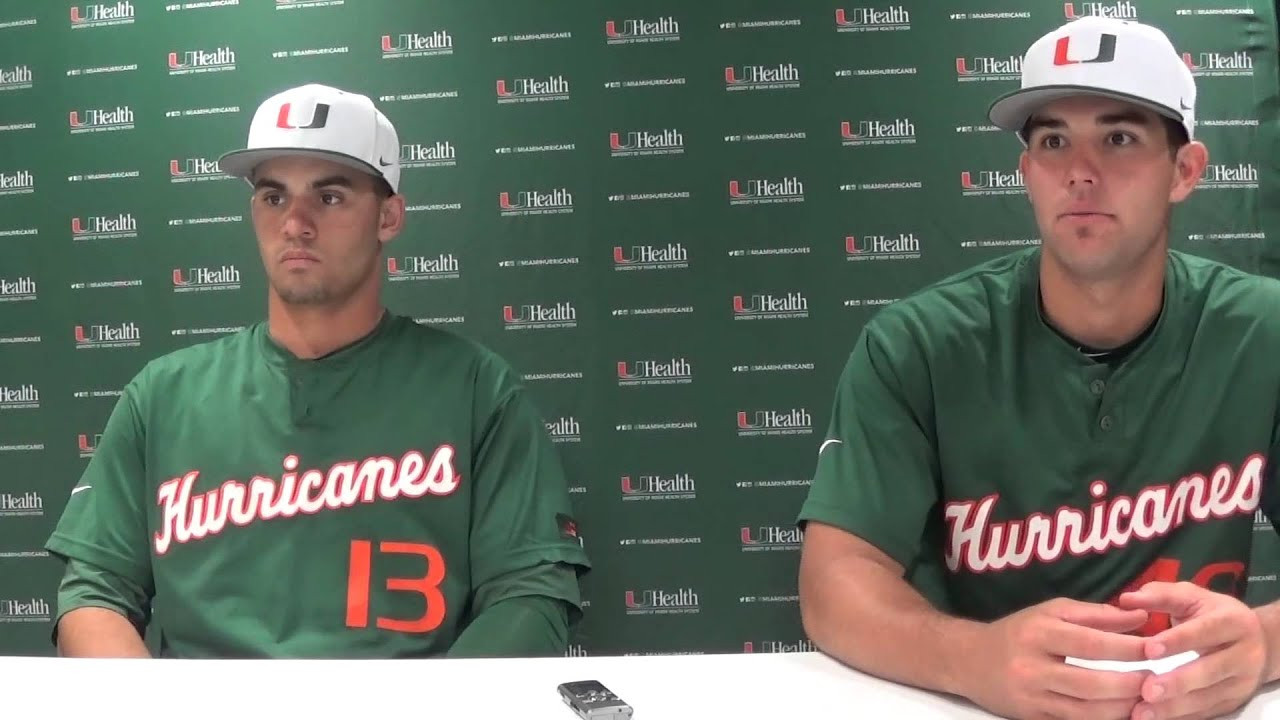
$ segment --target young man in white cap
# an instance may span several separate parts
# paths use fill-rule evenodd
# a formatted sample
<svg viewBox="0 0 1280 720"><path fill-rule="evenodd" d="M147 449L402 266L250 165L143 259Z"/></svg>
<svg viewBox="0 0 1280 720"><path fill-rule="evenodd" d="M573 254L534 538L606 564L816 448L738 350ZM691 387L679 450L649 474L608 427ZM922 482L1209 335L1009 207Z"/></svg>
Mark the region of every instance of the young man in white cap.
<svg viewBox="0 0 1280 720"><path fill-rule="evenodd" d="M1207 149L1194 138L1195 83L1165 34L1144 24L1086 17L1043 36L1025 54L1021 88L993 103L989 117L1025 144L1019 162L1044 245L971 268L883 310L863 329L839 382L829 434L821 445L813 486L798 519L807 527L800 572L800 603L805 628L818 648L856 667L899 682L963 696L1000 715L1023 718L1202 718L1232 710L1280 673L1280 612L1274 604L1253 610L1242 604L1257 509L1276 517L1273 453L1280 434L1280 283L1169 249L1169 214L1194 189L1207 164ZM1113 671L1092 661L1140 661L1195 658L1167 674Z"/></svg>
<svg viewBox="0 0 1280 720"><path fill-rule="evenodd" d="M397 133L367 97L315 84L287 90L266 100L253 116L247 148L223 156L220 167L252 184L251 215L269 285L266 321L232 336L172 353L149 363L127 386L46 548L68 562L58 596L57 643L62 654L74 656L147 656L142 633L151 617L159 621L161 655L183 657L395 657L563 654L569 628L581 613L577 575L588 567L569 508L566 482L540 417L512 370L497 355L468 340L389 313L379 300L380 253L404 225Z"/></svg>

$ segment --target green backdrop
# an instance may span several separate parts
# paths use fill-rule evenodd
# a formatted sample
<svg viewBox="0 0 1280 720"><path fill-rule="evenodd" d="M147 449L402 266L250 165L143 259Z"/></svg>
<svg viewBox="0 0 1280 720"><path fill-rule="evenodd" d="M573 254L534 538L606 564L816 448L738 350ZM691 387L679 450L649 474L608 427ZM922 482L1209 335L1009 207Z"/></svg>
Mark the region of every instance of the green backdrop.
<svg viewBox="0 0 1280 720"><path fill-rule="evenodd" d="M523 372L562 454L594 571L584 582L589 608L571 654L804 650L796 593L799 535L791 525L808 485L838 372L862 324L880 307L942 276L1039 240L1016 172L1017 140L987 124L984 109L993 97L1016 86L1021 54L1034 38L1072 17L1095 13L1138 18L1164 28L1196 72L1201 93L1199 135L1212 149L1205 184L1176 216L1173 245L1259 272L1279 274L1276 19L1271 5L1254 0L1013 1L864 3L803 2L252 0L75 4L45 0L10 0L0 6L0 653L46 654L59 565L40 549L93 448L121 387L149 358L234 331L264 316L264 282L247 217L247 186L220 174L216 158L242 143L257 102L287 86L317 81L369 94L399 128L409 213L406 232L389 247L384 297L393 309L485 341ZM1260 518L1251 600L1277 597L1280 546Z"/></svg>

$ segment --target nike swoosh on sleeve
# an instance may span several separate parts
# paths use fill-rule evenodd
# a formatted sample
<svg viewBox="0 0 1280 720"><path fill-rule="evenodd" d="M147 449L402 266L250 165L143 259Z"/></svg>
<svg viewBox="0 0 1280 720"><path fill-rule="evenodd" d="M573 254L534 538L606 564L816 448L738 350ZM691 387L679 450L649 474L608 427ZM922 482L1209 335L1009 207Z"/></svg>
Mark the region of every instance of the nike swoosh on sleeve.
<svg viewBox="0 0 1280 720"><path fill-rule="evenodd" d="M93 486L89 485L85 485L87 486L82 486L76 487L72 489L70 495L74 495L82 491L90 489Z"/></svg>
<svg viewBox="0 0 1280 720"><path fill-rule="evenodd" d="M827 446L834 444L843 444L843 441L838 439L826 439L821 445L818 452L819 456L824 451Z"/></svg>

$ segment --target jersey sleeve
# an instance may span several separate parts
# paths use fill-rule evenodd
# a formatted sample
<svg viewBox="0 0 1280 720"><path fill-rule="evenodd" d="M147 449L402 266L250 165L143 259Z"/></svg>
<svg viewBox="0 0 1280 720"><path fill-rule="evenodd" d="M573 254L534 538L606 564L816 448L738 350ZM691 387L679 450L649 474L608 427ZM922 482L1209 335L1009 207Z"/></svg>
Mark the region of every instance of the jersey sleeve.
<svg viewBox="0 0 1280 720"><path fill-rule="evenodd" d="M476 612L511 596L540 595L566 601L578 610L581 603L577 577L591 567L581 543L569 503L567 484L558 455L526 390L514 381L511 370L493 355L483 362L477 385L477 438L473 458L473 521L469 540L473 585L476 589ZM514 577L520 582L506 582Z"/></svg>
<svg viewBox="0 0 1280 720"><path fill-rule="evenodd" d="M78 560L120 577L134 587L141 588L148 598L154 593L154 583L151 569L145 498L145 431L138 408L140 382L136 379L127 385L111 414L90 460L77 485L73 489L61 516L45 548L65 560Z"/></svg>
<svg viewBox="0 0 1280 720"><path fill-rule="evenodd" d="M64 615L73 610L86 607L95 607L113 610L128 619L140 636L144 637L151 613L149 593L124 577L75 558L69 558L57 594L57 615L54 620L51 640L57 645L58 623Z"/></svg>
<svg viewBox="0 0 1280 720"><path fill-rule="evenodd" d="M874 545L909 570L921 554L930 515L939 497L939 473L932 421L932 401L926 361L906 331L886 333L873 321L861 334L839 379L829 430L819 448L817 464L811 487L797 521L802 524L811 520L841 528Z"/></svg>
<svg viewBox="0 0 1280 720"><path fill-rule="evenodd" d="M570 628L569 606L563 601L537 594L514 596L488 606L478 616L471 620L448 651L447 657L526 657L563 655L568 643Z"/></svg>
<svg viewBox="0 0 1280 720"><path fill-rule="evenodd" d="M1280 414L1278 414L1274 423L1268 457L1262 479L1262 487L1259 500L1259 507L1278 535L1280 535Z"/></svg>

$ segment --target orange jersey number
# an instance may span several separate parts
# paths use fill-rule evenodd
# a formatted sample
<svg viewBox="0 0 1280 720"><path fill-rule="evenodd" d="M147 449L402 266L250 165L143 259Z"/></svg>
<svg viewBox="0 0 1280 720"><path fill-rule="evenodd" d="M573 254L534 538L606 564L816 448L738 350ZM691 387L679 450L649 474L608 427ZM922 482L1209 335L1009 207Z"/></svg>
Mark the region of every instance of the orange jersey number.
<svg viewBox="0 0 1280 720"><path fill-rule="evenodd" d="M386 590L418 593L425 599L424 615L413 619L376 618L376 626L381 629L410 633L424 633L437 629L444 620L446 608L445 598L439 586L444 579L446 570L443 556L434 546L418 543L394 542L379 542L379 554L404 554L419 555L424 559L426 568L423 576L404 578L387 578ZM366 628L369 621L369 599L372 569L372 542L368 540L353 540L350 547L347 595L346 626L354 628Z"/></svg>
<svg viewBox="0 0 1280 720"><path fill-rule="evenodd" d="M1234 591L1244 575L1244 564L1237 561L1212 563L1203 567L1190 578L1191 583L1210 590L1214 584L1229 586ZM1136 591L1149 582L1156 581L1174 583L1181 581L1181 561L1175 558L1160 558L1155 561L1120 593ZM1136 632L1140 635L1147 636L1155 635L1172 626L1168 613L1152 613L1147 622ZM1111 601L1113 605L1118 600L1118 596ZM1225 582L1219 578L1226 578Z"/></svg>

